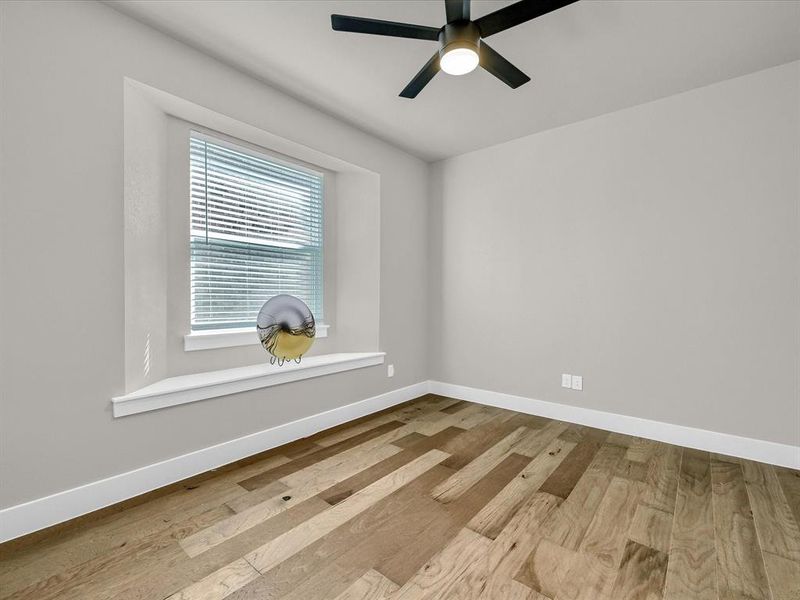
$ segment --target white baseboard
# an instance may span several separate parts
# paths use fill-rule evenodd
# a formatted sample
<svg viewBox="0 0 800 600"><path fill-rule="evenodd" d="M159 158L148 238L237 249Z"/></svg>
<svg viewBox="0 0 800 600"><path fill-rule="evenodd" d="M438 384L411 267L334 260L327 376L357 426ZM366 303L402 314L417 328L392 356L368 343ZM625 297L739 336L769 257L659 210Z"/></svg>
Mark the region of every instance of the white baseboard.
<svg viewBox="0 0 800 600"><path fill-rule="evenodd" d="M235 461L430 393L502 408L683 446L792 468L800 470L800 447L616 414L436 381L424 381L341 407L101 480L12 507L0 510L0 543L65 521Z"/></svg>
<svg viewBox="0 0 800 600"><path fill-rule="evenodd" d="M430 381L429 392L454 398L564 421L706 451L778 465L794 469L800 469L800 447L700 429L546 401L532 399L514 395L436 381Z"/></svg>
<svg viewBox="0 0 800 600"><path fill-rule="evenodd" d="M218 467L310 435L329 428L416 398L428 392L428 382L421 382L360 401L206 448L25 503L0 510L0 543L71 519Z"/></svg>

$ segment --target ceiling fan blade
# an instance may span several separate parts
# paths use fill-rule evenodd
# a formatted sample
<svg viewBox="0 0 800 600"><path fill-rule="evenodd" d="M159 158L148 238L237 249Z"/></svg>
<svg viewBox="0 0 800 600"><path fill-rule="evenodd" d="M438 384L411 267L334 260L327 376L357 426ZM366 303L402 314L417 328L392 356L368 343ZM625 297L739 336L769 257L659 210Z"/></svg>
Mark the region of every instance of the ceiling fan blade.
<svg viewBox="0 0 800 600"><path fill-rule="evenodd" d="M548 13L557 10L578 0L522 0L479 18L473 22L478 26L483 38L487 37Z"/></svg>
<svg viewBox="0 0 800 600"><path fill-rule="evenodd" d="M502 56L481 40L479 54L479 65L512 88L515 89L531 80L530 77L517 68Z"/></svg>
<svg viewBox="0 0 800 600"><path fill-rule="evenodd" d="M455 21L466 20L470 20L470 0L445 0L446 16L448 24Z"/></svg>
<svg viewBox="0 0 800 600"><path fill-rule="evenodd" d="M440 29L432 27L412 24L341 15L332 13L331 22L333 30L358 33L437 41Z"/></svg>
<svg viewBox="0 0 800 600"><path fill-rule="evenodd" d="M432 79L440 71L439 56L437 51L431 58L415 76L403 90L399 95L406 98L415 98L419 93Z"/></svg>

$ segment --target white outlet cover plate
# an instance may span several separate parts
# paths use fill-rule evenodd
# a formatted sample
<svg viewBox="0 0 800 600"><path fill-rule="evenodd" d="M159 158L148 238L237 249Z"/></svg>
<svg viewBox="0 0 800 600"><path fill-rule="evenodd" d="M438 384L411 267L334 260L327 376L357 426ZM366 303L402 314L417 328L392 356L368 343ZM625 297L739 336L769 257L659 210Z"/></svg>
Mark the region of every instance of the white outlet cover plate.
<svg viewBox="0 0 800 600"><path fill-rule="evenodd" d="M562 384L561 382L562 387L567 388L571 388L572 384L572 376L569 374L562 374Z"/></svg>
<svg viewBox="0 0 800 600"><path fill-rule="evenodd" d="M578 375L573 375L572 378L571 385L571 389L581 391L583 388L583 381L582 376Z"/></svg>

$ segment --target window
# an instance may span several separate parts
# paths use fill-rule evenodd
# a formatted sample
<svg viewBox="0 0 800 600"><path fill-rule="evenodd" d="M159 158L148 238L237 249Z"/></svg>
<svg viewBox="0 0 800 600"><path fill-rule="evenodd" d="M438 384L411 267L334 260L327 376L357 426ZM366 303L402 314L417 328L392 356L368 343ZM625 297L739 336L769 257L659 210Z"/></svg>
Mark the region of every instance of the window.
<svg viewBox="0 0 800 600"><path fill-rule="evenodd" d="M272 296L283 293L295 295L307 303L319 323L323 316L323 175L192 131L190 138L191 258L191 327L193 331L202 330L253 327L262 304Z"/></svg>

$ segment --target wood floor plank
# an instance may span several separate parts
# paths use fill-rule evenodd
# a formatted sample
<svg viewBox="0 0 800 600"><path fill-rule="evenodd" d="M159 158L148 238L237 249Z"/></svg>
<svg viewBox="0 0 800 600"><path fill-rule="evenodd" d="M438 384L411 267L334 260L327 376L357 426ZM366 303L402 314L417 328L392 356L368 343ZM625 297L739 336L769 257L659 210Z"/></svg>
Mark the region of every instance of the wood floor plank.
<svg viewBox="0 0 800 600"><path fill-rule="evenodd" d="M638 438L631 436L615 432L612 432L606 440L606 443L619 446L627 449L633 446Z"/></svg>
<svg viewBox="0 0 800 600"><path fill-rule="evenodd" d="M274 491L276 484L285 486L285 489L296 488L315 481L322 474L331 473L355 461L362 461L375 453L384 454L385 448L395 440L405 437L407 429L412 430L413 426L406 424L400 427L396 426L396 420L357 436L361 443L353 445L351 438L345 446L338 446L340 451L331 455L318 453L314 456L318 459L302 467L295 461L272 470L270 473L264 473L259 476L274 478L279 475L281 477L261 487L257 487L232 501L230 505L237 513L275 497L278 492ZM282 474L281 469L290 471ZM395 452L390 449L390 454Z"/></svg>
<svg viewBox="0 0 800 600"><path fill-rule="evenodd" d="M490 543L488 539L468 529L462 529L456 537L439 553L430 560L393 596L391 600L442 600L446 598L460 598L465 600L476 597L480 590L481 578L469 576L474 572L474 564L486 561Z"/></svg>
<svg viewBox="0 0 800 600"><path fill-rule="evenodd" d="M311 571L305 576L290 574L288 568L290 563L294 563L301 554L306 555L308 548L301 553L230 596L227 600L302 600L331 600L343 594L358 583L365 573L364 569L371 570L367 567L357 568L353 563L321 563L316 571ZM355 587L354 593L360 592L360 587Z"/></svg>
<svg viewBox="0 0 800 600"><path fill-rule="evenodd" d="M774 600L790 598L800 600L800 529L795 519L794 512L785 494L776 469L766 464L745 460L740 460L759 542L761 547L769 586Z"/></svg>
<svg viewBox="0 0 800 600"><path fill-rule="evenodd" d="M267 500L218 522L207 528L181 540L181 545L190 557L194 557L284 511L303 502L338 483L400 452L399 448L389 445L377 449L363 456L355 456L353 460L335 465L326 470L316 472L313 479L307 480L298 487L290 488Z"/></svg>
<svg viewBox="0 0 800 600"><path fill-rule="evenodd" d="M665 553L669 552L671 537L671 529L674 515L641 503L637 507L628 534L628 539Z"/></svg>
<svg viewBox="0 0 800 600"><path fill-rule="evenodd" d="M492 539L496 538L506 525L527 501L529 496L533 494L558 466L574 447L575 443L555 439L550 441L548 446L534 459L469 522L468 527L474 531Z"/></svg>
<svg viewBox="0 0 800 600"><path fill-rule="evenodd" d="M403 451L343 481L320 493L320 497L330 504L337 504L357 491L363 488L417 457L433 449L442 449L448 441L461 434L465 431L454 427L449 427L440 432L429 437L425 436L418 442L409 446Z"/></svg>
<svg viewBox="0 0 800 600"><path fill-rule="evenodd" d="M625 459L636 462L639 462L644 464L648 463L658 448L659 443L645 438L633 437L631 442L625 455Z"/></svg>
<svg viewBox="0 0 800 600"><path fill-rule="evenodd" d="M361 445L368 441L378 438L387 433L401 428L404 424L398 421L392 421L380 425L315 452L239 482L241 486L250 491L268 484L276 480L282 479L294 473L308 468L323 460L334 457L344 451Z"/></svg>
<svg viewBox="0 0 800 600"><path fill-rule="evenodd" d="M114 578L98 582L92 593L63 599L70 600L148 600L156 598L164 598L185 588L225 566L239 559L253 549L306 521L329 507L325 502L315 497L290 509L195 558L189 559L181 547L176 543L156 556L152 562L141 563L138 559L132 563L136 567L128 567L133 576L126 581L117 574ZM265 577L261 576L231 595L236 596Z"/></svg>
<svg viewBox="0 0 800 600"><path fill-rule="evenodd" d="M540 454L550 443L566 430L567 424L557 421L549 421L542 426L535 428L529 428L528 432L514 448L514 452L530 458L534 458Z"/></svg>
<svg viewBox="0 0 800 600"><path fill-rule="evenodd" d="M559 438L565 441L568 441L577 444L585 438L583 433L584 427L576 424L569 424L566 430L559 435Z"/></svg>
<svg viewBox="0 0 800 600"><path fill-rule="evenodd" d="M341 429L333 433L327 435L316 440L316 444L323 447L329 447L347 440L358 435L368 431L393 420L392 416L388 415L383 415L351 427Z"/></svg>
<svg viewBox="0 0 800 600"><path fill-rule="evenodd" d="M769 600L770 596L762 555L758 542L741 466L737 464L714 460L711 464L713 513L716 537L717 579L718 596L720 600L746 599Z"/></svg>
<svg viewBox="0 0 800 600"><path fill-rule="evenodd" d="M536 415L528 414L527 417L526 426L533 429L541 429L547 426L551 423L559 423L565 430L568 424L560 422L544 417Z"/></svg>
<svg viewBox="0 0 800 600"><path fill-rule="evenodd" d="M423 522L447 519L447 512L428 495L430 489L451 474L451 470L437 465L327 535L311 544L266 573L259 579L231 596L231 600L261 600L275 598L283 600L326 600L340 593L368 570L374 569L398 584L403 583L381 567L382 560L413 549L421 553L417 539L429 533Z"/></svg>
<svg viewBox="0 0 800 600"><path fill-rule="evenodd" d="M412 432L407 435L393 442L393 445L405 449L413 446L423 441L429 437L417 432Z"/></svg>
<svg viewBox="0 0 800 600"><path fill-rule="evenodd" d="M322 593L325 581L337 577L337 573L328 573L326 568L321 571L314 566L319 562L362 566L352 577L356 577L367 568L373 568L400 584L407 581L426 561L443 547L483 505L507 483L521 467L522 456L512 455L458 500L446 505L434 501L428 493L435 483L426 488L416 485L430 479L427 474L408 486L408 492L412 488L425 489L402 508L393 501L407 492L405 488L352 521L347 527L336 530L337 542L330 536L282 564L268 574L269 578L282 571L290 578L297 579L297 573L305 573L306 577L286 596L284 600L327 600L331 597ZM254 585L253 594L240 597L262 599L264 592L275 586ZM346 554L330 554L334 546L350 548ZM444 472L449 472L446 468L438 466Z"/></svg>
<svg viewBox="0 0 800 600"><path fill-rule="evenodd" d="M581 552L574 552L571 561L563 566L564 570L559 589L554 600L625 600L612 596L612 589L616 579L617 569L608 565L594 556Z"/></svg>
<svg viewBox="0 0 800 600"><path fill-rule="evenodd" d="M457 427L466 430L472 429L490 421L497 420L507 420L508 417L500 414L498 410L492 407L487 407L479 405L471 405L453 414L436 415L430 414L416 422L416 430L424 435L431 436L449 427Z"/></svg>
<svg viewBox="0 0 800 600"><path fill-rule="evenodd" d="M243 512L274 497L287 491L290 488L279 480L276 480L266 485L244 493L230 500L226 503L234 512L239 513Z"/></svg>
<svg viewBox="0 0 800 600"><path fill-rule="evenodd" d="M458 412L463 409L471 405L469 402L463 401L456 401L450 405L445 408L441 409L441 412L448 414L452 414Z"/></svg>
<svg viewBox="0 0 800 600"><path fill-rule="evenodd" d="M443 465L454 470L459 470L508 435L517 429L520 425L514 421L513 417L507 414L499 413L498 409L493 409L490 413L490 418L470 428L463 434L449 441L442 450L452 456ZM465 427L463 423L455 426Z"/></svg>
<svg viewBox="0 0 800 600"><path fill-rule="evenodd" d="M489 472L502 462L514 449L518 442L523 439L529 430L523 426L514 431L455 473L447 480L443 482L432 491L432 496L437 500L444 503L450 502L458 498L467 490L473 486Z"/></svg>
<svg viewBox="0 0 800 600"><path fill-rule="evenodd" d="M436 502L430 497L429 492L436 482L427 474L408 486L409 491L416 487L416 497L402 506L393 502L407 492L405 488L349 524L344 535L345 543L350 547L346 553L338 556L335 562L360 565L364 568L372 568L400 585L404 583L429 559L457 534L477 506L503 482L494 483L487 487L484 481L456 502L446 505ZM322 600L329 597L314 594L315 586L308 586L304 582L284 600ZM312 553L315 558L323 554L330 563L331 557L323 546L314 546L307 549L304 554ZM445 479L452 471L440 465L433 470L446 474L437 481ZM277 570L291 569L292 565L288 561ZM313 573L312 578L326 577L325 573ZM372 534L376 527L380 534ZM427 488L423 485L425 481L429 482Z"/></svg>
<svg viewBox="0 0 800 600"><path fill-rule="evenodd" d="M800 528L785 497L777 475L770 465L742 459L741 465L760 545L763 550L800 564Z"/></svg>
<svg viewBox="0 0 800 600"><path fill-rule="evenodd" d="M284 474L277 469L262 476L277 477L282 477L262 487L258 487L229 503L235 511L239 512L271 498L276 495L271 488L277 482L288 487L298 487L309 481L313 481L318 475L336 468L349 461L360 459L372 453L381 451L380 449L414 432L416 423L408 423L398 427L394 426L396 421L387 424L389 430L381 433L381 428L374 428L363 434L355 435L360 443L354 444L354 438L348 438L346 444L333 446L329 448L339 447L340 451L324 457L305 466L301 467L294 461L288 465L282 465L282 469L290 471Z"/></svg>
<svg viewBox="0 0 800 600"><path fill-rule="evenodd" d="M226 481L237 482L264 472L290 462L293 460L282 454L275 454L229 470L216 470L219 474L216 478L217 481Z"/></svg>
<svg viewBox="0 0 800 600"><path fill-rule="evenodd" d="M607 443L611 433L608 431L584 425L581 425L580 430L581 440L592 440Z"/></svg>
<svg viewBox="0 0 800 600"><path fill-rule="evenodd" d="M401 451L401 449L390 444L375 446L367 444L354 447L337 455L314 464L305 469L287 475L278 480L290 489L295 489L309 485L317 487L321 482L328 482L332 484L338 482L333 479L343 473L353 474L353 469L366 468ZM375 460L374 455L379 455L381 459Z"/></svg>
<svg viewBox="0 0 800 600"><path fill-rule="evenodd" d="M376 571L371 569L335 598L335 600L386 600L395 592L399 589L398 585Z"/></svg>
<svg viewBox="0 0 800 600"><path fill-rule="evenodd" d="M516 475L527 462L527 458L512 454L477 484L457 500L448 504L442 504L427 496L438 509L433 520L420 520L410 531L414 536L414 543L407 546L393 555L386 557L376 564L376 569L397 583L402 584L409 580L422 566L466 525L472 517Z"/></svg>
<svg viewBox="0 0 800 600"><path fill-rule="evenodd" d="M596 556L600 561L612 568L618 568L623 555L630 525L632 521L642 493L642 485L637 482L615 477L611 482L602 501L599 506L582 542L579 551Z"/></svg>
<svg viewBox="0 0 800 600"><path fill-rule="evenodd" d="M647 485L642 502L654 508L673 514L675 504L682 449L673 445L658 443L654 453L648 461L648 471L644 481Z"/></svg>
<svg viewBox="0 0 800 600"><path fill-rule="evenodd" d="M511 580L502 597L505 600L551 600L533 590L532 590L523 584L515 580ZM489 595L484 598L489 598Z"/></svg>
<svg viewBox="0 0 800 600"><path fill-rule="evenodd" d="M320 450L323 447L306 438L295 442L290 449L284 450L285 456L292 460L308 455Z"/></svg>
<svg viewBox="0 0 800 600"><path fill-rule="evenodd" d="M539 536L535 545L529 554L516 575L516 579L520 581L531 589L548 598L556 598L562 587L565 565L571 565L576 559L577 555L575 551L569 550L545 538Z"/></svg>
<svg viewBox="0 0 800 600"><path fill-rule="evenodd" d="M411 403L418 411L420 407L425 411L438 411L443 412L451 406L461 404L472 405L473 403L466 401L461 401L450 397L429 393ZM418 417L412 414L408 420L413 420Z"/></svg>
<svg viewBox="0 0 800 600"><path fill-rule="evenodd" d="M349 520L447 458L447 454L437 450L432 450L356 493L347 499L310 519L301 525L249 553L245 558L261 572L267 571Z"/></svg>
<svg viewBox="0 0 800 600"><path fill-rule="evenodd" d="M635 481L644 482L647 478L648 472L648 468L647 464L623 458L618 464L615 473L616 476L626 478Z"/></svg>
<svg viewBox="0 0 800 600"><path fill-rule="evenodd" d="M468 430L473 426L473 422L487 422L496 420L501 416L497 414L500 410L492 407L479 407L475 414L465 414L470 412L470 407L453 415L447 415L439 412L422 415L418 420L407 423L402 427L383 434L362 444L358 448L364 449L375 448L387 444L393 444L396 440L401 439L412 432L421 433L430 438L445 430L455 428ZM502 416L507 421L511 419L507 416ZM450 456L449 461L454 457Z"/></svg>
<svg viewBox="0 0 800 600"><path fill-rule="evenodd" d="M685 449L682 458L670 543L670 554L664 596L665 600L682 600L686 598L701 600L716 600L716 553L714 541L715 535L712 502L711 464L708 452Z"/></svg>
<svg viewBox="0 0 800 600"><path fill-rule="evenodd" d="M769 585L773 600L800 600L800 565L796 562L768 552L763 552L763 556Z"/></svg>
<svg viewBox="0 0 800 600"><path fill-rule="evenodd" d="M406 423L416 420L425 415L434 413L453 404L453 400L442 397L430 397L423 402L416 402L378 416L367 419L356 424L343 427L334 432L321 434L313 437L314 442L319 445L325 447L334 445L366 432L376 427L392 421Z"/></svg>
<svg viewBox="0 0 800 600"><path fill-rule="evenodd" d="M543 525L546 537L571 550L577 550L612 479L618 462L623 457L625 450L619 446L605 445L596 454L594 458L567 498L560 507ZM544 491L543 486L539 491Z"/></svg>
<svg viewBox="0 0 800 600"><path fill-rule="evenodd" d="M614 598L629 600L661 600L662 596L668 561L668 554L638 543L634 541L629 541L626 546L611 595Z"/></svg>
<svg viewBox="0 0 800 600"><path fill-rule="evenodd" d="M603 443L593 439L586 439L579 442L550 476L541 486L541 491L566 499L569 495L592 461Z"/></svg>
<svg viewBox="0 0 800 600"><path fill-rule="evenodd" d="M422 410L422 414L432 412L446 412L448 413L457 412L462 408L473 405L473 403L465 401L461 401L448 397L435 394L427 394L417 401L411 402L417 412L416 414L408 414L406 422L417 420ZM461 408L454 410L450 409L455 405L461 405Z"/></svg>
<svg viewBox="0 0 800 600"><path fill-rule="evenodd" d="M779 480L786 499L793 513L796 522L800 525L800 471L779 467L773 467Z"/></svg>
<svg viewBox="0 0 800 600"><path fill-rule="evenodd" d="M489 600L513 596L514 579L541 538L541 523L562 503L560 498L545 493L534 493L516 513L491 544L488 559L488 571L480 600Z"/></svg>
<svg viewBox="0 0 800 600"><path fill-rule="evenodd" d="M244 559L239 559L175 594L169 596L168 600L221 600L260 576L259 572Z"/></svg>

